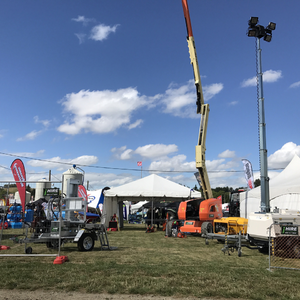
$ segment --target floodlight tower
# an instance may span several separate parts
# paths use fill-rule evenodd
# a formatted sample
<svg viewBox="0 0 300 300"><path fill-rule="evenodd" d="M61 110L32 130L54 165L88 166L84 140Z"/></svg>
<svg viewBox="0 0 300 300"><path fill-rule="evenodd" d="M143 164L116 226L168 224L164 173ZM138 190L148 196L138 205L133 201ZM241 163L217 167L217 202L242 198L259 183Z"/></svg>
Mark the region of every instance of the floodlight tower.
<svg viewBox="0 0 300 300"><path fill-rule="evenodd" d="M270 22L266 28L258 24L258 17L251 17L247 24L249 25L247 35L250 37L256 37L256 53L257 75L257 86L258 98L259 120L259 137L260 159L260 166L261 188L261 212L270 212L269 188L268 165L267 160L266 137L266 129L264 108L263 85L261 55L260 40L262 37L265 41L270 42L272 38L272 32L276 27L276 23Z"/></svg>

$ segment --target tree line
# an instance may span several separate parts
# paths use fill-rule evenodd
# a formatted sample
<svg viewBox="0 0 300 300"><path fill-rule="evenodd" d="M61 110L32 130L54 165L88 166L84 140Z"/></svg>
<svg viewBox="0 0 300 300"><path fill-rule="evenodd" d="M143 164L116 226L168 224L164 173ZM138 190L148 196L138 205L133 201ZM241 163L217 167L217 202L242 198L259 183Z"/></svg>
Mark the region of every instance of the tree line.
<svg viewBox="0 0 300 300"><path fill-rule="evenodd" d="M8 195L6 194L13 194L17 191L17 187L16 184L13 184L9 185L5 185L2 187L0 187L0 199L5 199ZM28 184L26 187L26 191L30 192L33 197L35 194L35 189L30 187Z"/></svg>
<svg viewBox="0 0 300 300"><path fill-rule="evenodd" d="M231 198L231 194L238 192L241 190L245 190L245 192L247 188L243 187L235 188L230 187L226 186L228 187L220 187L212 188L213 198L218 198L216 197L222 196L222 203L229 203ZM260 179L256 179L254 182L254 187L257 187L261 185ZM199 189L196 185L195 186L193 189L199 191L203 194L202 188Z"/></svg>

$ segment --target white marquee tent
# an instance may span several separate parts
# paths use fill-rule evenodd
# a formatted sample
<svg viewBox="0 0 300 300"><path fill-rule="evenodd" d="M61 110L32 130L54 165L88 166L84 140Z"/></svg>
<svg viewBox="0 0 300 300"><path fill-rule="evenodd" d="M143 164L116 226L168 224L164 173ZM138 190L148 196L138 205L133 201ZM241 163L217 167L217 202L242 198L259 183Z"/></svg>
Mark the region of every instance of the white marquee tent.
<svg viewBox="0 0 300 300"><path fill-rule="evenodd" d="M120 214L122 208L120 207L119 202L121 205L123 201L168 201L182 201L186 200L190 198L201 198L201 193L166 179L155 174L153 174L148 176L127 184L114 188L104 191L105 199L104 206L106 217L106 219L116 213L122 222L122 213ZM105 224L108 222L107 220Z"/></svg>
<svg viewBox="0 0 300 300"><path fill-rule="evenodd" d="M300 159L296 154L294 157L285 169L277 176L269 181L270 203L271 211L276 207L282 209L300 210ZM247 218L250 212L259 212L261 204L261 189L262 188L258 187L248 191L240 194L240 213L241 217Z"/></svg>
<svg viewBox="0 0 300 300"><path fill-rule="evenodd" d="M155 174L153 174L148 176L127 184L105 191L105 198L115 198L119 201L139 201L144 200L167 201L181 201L186 200L190 198L201 198L201 193L166 179Z"/></svg>

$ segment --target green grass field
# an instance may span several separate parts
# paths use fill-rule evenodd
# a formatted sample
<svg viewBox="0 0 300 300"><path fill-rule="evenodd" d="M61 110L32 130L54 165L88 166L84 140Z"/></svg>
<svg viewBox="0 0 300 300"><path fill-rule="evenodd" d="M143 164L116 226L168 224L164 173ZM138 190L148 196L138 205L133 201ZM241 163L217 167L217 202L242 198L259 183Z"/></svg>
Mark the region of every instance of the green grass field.
<svg viewBox="0 0 300 300"><path fill-rule="evenodd" d="M84 293L148 294L166 296L175 296L184 298L188 296L201 297L251 299L300 299L300 271L292 270L268 270L268 255L261 254L258 250L243 249L242 257L238 257L237 252L225 256L222 251L223 245L215 241L210 241L209 245L205 245L205 239L195 236L189 236L185 238L165 238L164 231L159 231L145 234L145 225L125 225L124 229L119 232L108 232L110 245L118 247L116 251L101 251L99 240L92 252L78 252L76 244L68 243L61 249L61 255L68 255L69 261L60 265L53 265L54 257L0 257L0 266L1 274L0 289L57 290L86 292ZM1 245L11 246L10 250L1 251L0 254L19 253L24 253L24 244L15 244L8 238L23 230L4 230ZM54 254L58 251L50 250L44 244L30 244L36 254Z"/></svg>

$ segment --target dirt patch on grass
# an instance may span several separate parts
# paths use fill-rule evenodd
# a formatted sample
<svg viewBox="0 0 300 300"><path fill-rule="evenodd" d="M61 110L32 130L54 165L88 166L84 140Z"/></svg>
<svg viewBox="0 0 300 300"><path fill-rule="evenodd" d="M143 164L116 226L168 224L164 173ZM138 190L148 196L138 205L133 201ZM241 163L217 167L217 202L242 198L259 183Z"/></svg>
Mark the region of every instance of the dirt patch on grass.
<svg viewBox="0 0 300 300"><path fill-rule="evenodd" d="M225 300L225 298L204 298L186 297L182 298L174 297L168 297L153 295L124 295L116 294L118 295L104 294L90 294L75 292L67 292L69 293L50 291L43 291L39 290L35 291L17 290L0 290L0 299L3 300L80 300L84 299L93 300L139 300L183 300L183 299L188 300Z"/></svg>

